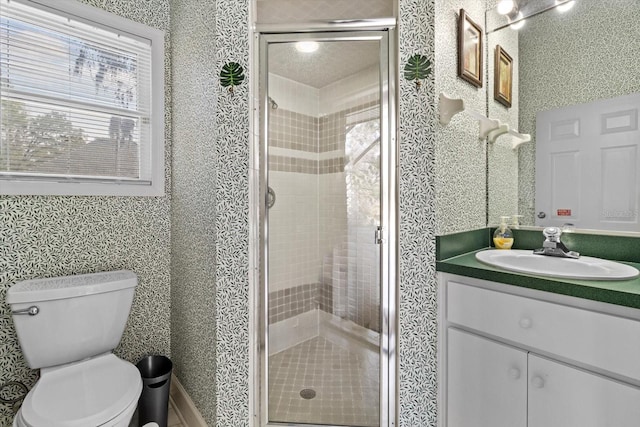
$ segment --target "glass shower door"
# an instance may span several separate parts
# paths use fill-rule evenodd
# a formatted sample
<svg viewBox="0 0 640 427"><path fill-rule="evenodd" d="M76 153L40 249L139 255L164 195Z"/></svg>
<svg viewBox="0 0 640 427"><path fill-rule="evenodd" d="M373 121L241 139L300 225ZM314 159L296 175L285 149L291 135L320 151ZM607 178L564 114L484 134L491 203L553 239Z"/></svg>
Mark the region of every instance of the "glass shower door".
<svg viewBox="0 0 640 427"><path fill-rule="evenodd" d="M374 33L376 37L337 37L333 35L305 35L302 41L294 35L273 37L273 42L263 42L263 57L268 65L263 81L266 115L262 152L268 198L265 214L264 297L265 352L262 401L266 422L316 425L381 426L381 343L386 337L383 323L382 254L382 164L384 158L383 135L388 126L384 118L382 53L386 48L386 38Z"/></svg>

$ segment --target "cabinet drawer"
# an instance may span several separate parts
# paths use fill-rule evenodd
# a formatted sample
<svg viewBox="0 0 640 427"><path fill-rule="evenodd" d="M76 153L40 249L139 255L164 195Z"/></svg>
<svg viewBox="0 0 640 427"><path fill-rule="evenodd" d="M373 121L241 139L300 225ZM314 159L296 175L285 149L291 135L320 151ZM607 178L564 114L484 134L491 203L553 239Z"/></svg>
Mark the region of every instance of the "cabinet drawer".
<svg viewBox="0 0 640 427"><path fill-rule="evenodd" d="M447 282L447 320L452 323L524 345L531 348L550 353L640 381L640 322L624 318L489 290L452 281Z"/></svg>

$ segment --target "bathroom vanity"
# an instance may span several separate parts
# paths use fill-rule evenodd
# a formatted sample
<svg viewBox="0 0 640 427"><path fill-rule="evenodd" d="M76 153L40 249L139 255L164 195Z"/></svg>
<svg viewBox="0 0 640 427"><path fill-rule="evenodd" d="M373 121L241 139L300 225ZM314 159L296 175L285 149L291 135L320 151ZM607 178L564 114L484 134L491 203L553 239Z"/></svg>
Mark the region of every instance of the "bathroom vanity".
<svg viewBox="0 0 640 427"><path fill-rule="evenodd" d="M440 427L490 426L495 427L632 427L640 424L640 278L620 281L596 281L562 280L508 272L479 263L472 252L438 262L439 309Z"/></svg>

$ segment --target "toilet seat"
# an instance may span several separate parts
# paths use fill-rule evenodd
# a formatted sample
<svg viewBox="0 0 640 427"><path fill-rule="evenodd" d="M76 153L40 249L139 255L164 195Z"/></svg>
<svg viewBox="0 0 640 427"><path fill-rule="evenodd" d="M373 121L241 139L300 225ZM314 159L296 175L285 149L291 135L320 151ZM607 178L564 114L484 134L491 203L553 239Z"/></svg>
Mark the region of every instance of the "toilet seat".
<svg viewBox="0 0 640 427"><path fill-rule="evenodd" d="M76 427L103 426L136 404L142 389L142 381L136 367L112 354L107 354L81 362L42 371L42 376L26 397L20 411L21 420L28 427Z"/></svg>

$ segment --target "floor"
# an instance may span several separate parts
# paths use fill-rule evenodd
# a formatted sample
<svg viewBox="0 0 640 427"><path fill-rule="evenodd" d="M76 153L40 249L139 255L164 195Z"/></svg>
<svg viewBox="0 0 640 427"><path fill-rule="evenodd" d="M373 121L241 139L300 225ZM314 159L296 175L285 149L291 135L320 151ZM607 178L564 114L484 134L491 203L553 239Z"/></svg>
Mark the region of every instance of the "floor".
<svg viewBox="0 0 640 427"><path fill-rule="evenodd" d="M173 404L172 400L170 398L169 402L167 427L189 427L184 420ZM143 427L138 424L137 410L136 413L130 423L128 427Z"/></svg>
<svg viewBox="0 0 640 427"><path fill-rule="evenodd" d="M370 355L352 352L322 337L316 337L269 357L269 421L279 422L363 426L379 426L379 356L370 351ZM306 394L307 400L300 395L302 390L311 390L315 392L315 396L309 399L314 392L302 393Z"/></svg>

